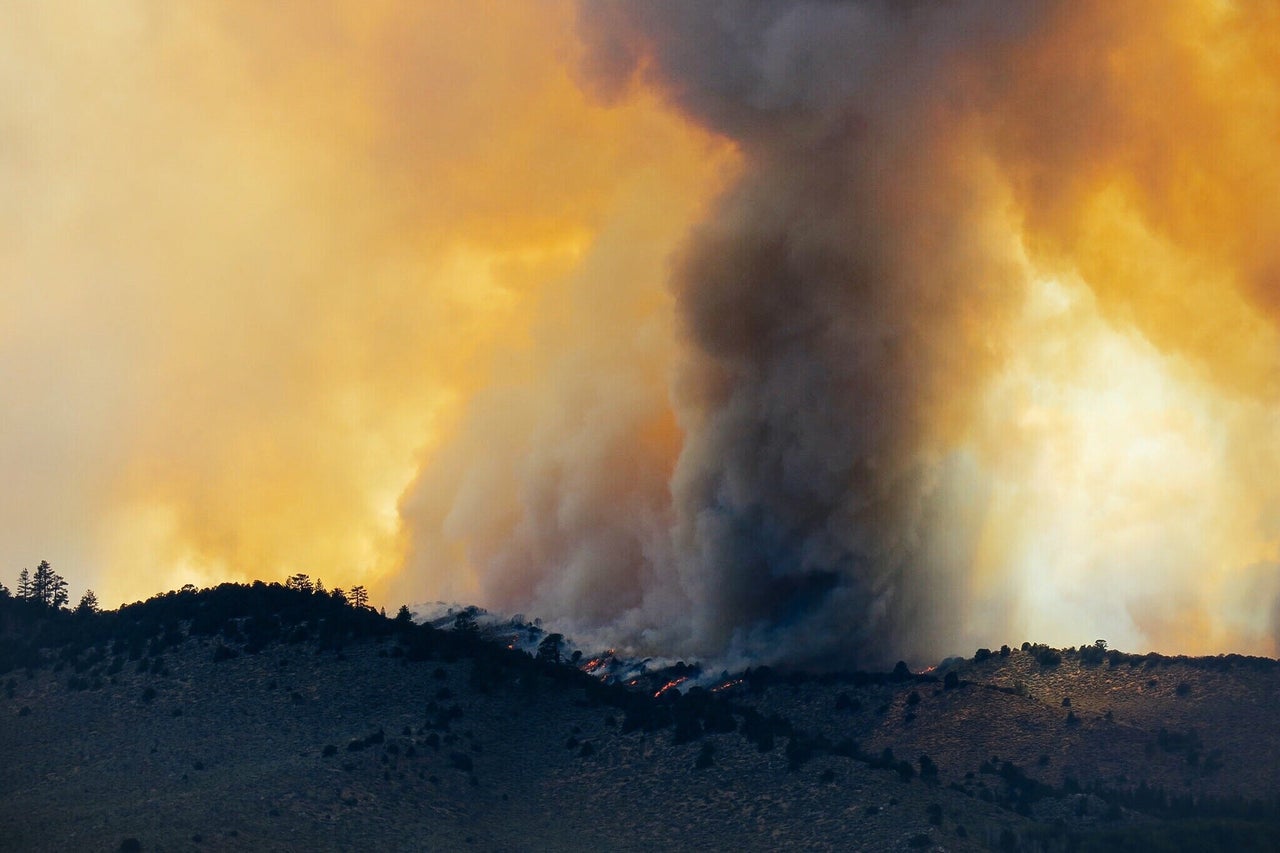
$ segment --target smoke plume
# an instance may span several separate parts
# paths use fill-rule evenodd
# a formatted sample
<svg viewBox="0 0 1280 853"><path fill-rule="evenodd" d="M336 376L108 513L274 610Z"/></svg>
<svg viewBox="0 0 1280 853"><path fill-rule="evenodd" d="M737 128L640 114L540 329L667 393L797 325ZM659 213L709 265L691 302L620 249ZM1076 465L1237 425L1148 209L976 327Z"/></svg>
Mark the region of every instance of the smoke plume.
<svg viewBox="0 0 1280 853"><path fill-rule="evenodd" d="M109 606L179 585L308 573L332 586L367 585L380 605L443 598L525 613L636 651L724 660L878 665L1027 640L1192 653L1275 653L1280 604L1280 109L1280 12L1263 3L943 0L358 3L352 4L124 1L107 10L19 0L0 34L0 392L7 404L0 426L0 562L10 576L42 559Z"/></svg>
<svg viewBox="0 0 1280 853"><path fill-rule="evenodd" d="M1275 138L1276 55L1254 14L1227 4L1193 6L1031 3L586 3L580 8L581 84L606 104L656 89L689 120L733 142L742 173L685 239L670 276L678 346L667 396L635 397L615 364L593 363L589 390L552 379L555 418L526 427L494 490L513 501L477 528L458 502L425 515L468 544L482 587L500 602L620 631L653 648L760 659L884 662L898 654L925 658L1028 630L1063 643L1102 637L1171 649L1269 645L1274 634L1266 608L1249 608L1245 587L1274 600L1277 489L1259 480L1275 468L1275 277L1276 169L1266 140ZM677 446L642 442L666 402L675 420ZM417 500L470 492L434 478L428 467Z"/></svg>

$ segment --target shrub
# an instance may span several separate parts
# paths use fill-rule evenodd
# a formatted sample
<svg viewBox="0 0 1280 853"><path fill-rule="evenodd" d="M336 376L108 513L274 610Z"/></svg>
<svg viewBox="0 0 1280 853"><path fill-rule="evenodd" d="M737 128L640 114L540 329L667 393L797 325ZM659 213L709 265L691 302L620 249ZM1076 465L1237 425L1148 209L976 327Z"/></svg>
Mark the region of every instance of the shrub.
<svg viewBox="0 0 1280 853"><path fill-rule="evenodd" d="M337 745L329 744L323 748L322 753L323 757L330 757L336 754L338 750L336 746Z"/></svg>
<svg viewBox="0 0 1280 853"><path fill-rule="evenodd" d="M142 693L141 698L144 703L149 703L154 700L157 694L155 688L149 685Z"/></svg>
<svg viewBox="0 0 1280 853"><path fill-rule="evenodd" d="M464 753L458 752L454 752L450 754L450 764L456 769L468 773L472 772L474 765L470 756Z"/></svg>
<svg viewBox="0 0 1280 853"><path fill-rule="evenodd" d="M131 837L122 840L118 848L119 853L139 853L143 849L139 840L135 838Z"/></svg>
<svg viewBox="0 0 1280 853"><path fill-rule="evenodd" d="M987 660L992 657L992 653L990 649L986 648L979 648L976 652L973 660L976 663L980 663Z"/></svg>
<svg viewBox="0 0 1280 853"><path fill-rule="evenodd" d="M1036 654L1036 658L1042 667L1053 667L1059 665L1062 660L1062 656L1057 650L1042 646L1037 648Z"/></svg>
<svg viewBox="0 0 1280 853"><path fill-rule="evenodd" d="M1082 645L1079 654L1081 663L1085 665L1100 665L1107 655L1106 643L1105 640L1097 640L1093 645Z"/></svg>
<svg viewBox="0 0 1280 853"><path fill-rule="evenodd" d="M695 769L705 769L714 765L714 747L712 743L708 742L703 743L694 764Z"/></svg>

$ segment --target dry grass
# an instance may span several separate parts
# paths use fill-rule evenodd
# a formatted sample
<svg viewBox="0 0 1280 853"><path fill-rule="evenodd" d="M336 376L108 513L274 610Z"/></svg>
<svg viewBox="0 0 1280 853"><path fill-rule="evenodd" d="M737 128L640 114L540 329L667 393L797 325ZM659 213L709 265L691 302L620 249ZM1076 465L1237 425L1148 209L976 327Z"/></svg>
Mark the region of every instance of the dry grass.
<svg viewBox="0 0 1280 853"><path fill-rule="evenodd" d="M1280 783L1274 713L1280 679L1274 672L1212 672L1185 666L1083 667L1072 658L1049 670L1021 652L961 668L968 687L907 683L860 687L811 680L792 686L779 682L758 693L735 687L735 701L787 716L797 728L838 741L849 736L872 754L887 747L912 763L926 753L939 767L939 784L927 784L841 756L820 754L797 771L788 771L783 739L764 755L735 732L675 746L671 731L619 733L619 711L590 702L581 689L559 690L551 680L474 689L470 661L408 663L387 653L392 642L360 642L339 655L283 644L215 664L212 643L192 639L163 655L169 675L138 673L132 663L100 689L69 690L69 671L17 674L13 698L0 698L0 848L8 850L116 850L124 838L137 838L145 850L713 850L986 849L1005 837L1031 838L1035 825L1061 818L1075 831L1102 825L1096 801L1081 815L1068 814L1067 800L1042 804L1032 820L976 796L998 781L979 769L992 756L1015 763L1037 779L1059 786L1065 777L1123 787L1141 780L1202 794L1268 796ZM1159 730L1197 732L1201 742L1197 764L1157 743ZM714 744L713 766L695 770L694 761L705 742ZM429 726L454 705L459 713L446 732ZM382 741L351 752L347 745L380 731ZM834 710L842 692L858 710ZM1021 684L1024 696L992 690Z"/></svg>

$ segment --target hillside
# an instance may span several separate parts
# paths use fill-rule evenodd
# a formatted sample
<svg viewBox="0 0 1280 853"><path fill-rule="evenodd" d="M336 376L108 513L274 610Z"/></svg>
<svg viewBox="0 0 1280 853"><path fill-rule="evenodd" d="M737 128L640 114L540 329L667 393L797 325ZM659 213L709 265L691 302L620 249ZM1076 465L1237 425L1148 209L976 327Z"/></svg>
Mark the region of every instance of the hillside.
<svg viewBox="0 0 1280 853"><path fill-rule="evenodd" d="M1273 723L1280 677L1275 661L1248 658L1180 659L1030 647L953 662L930 674L806 673L757 669L715 682L684 665L608 684L563 661L552 647L536 658L504 644L503 633L536 636L539 629L517 624L483 632L464 616L449 631L392 619L308 593L262 584L169 594L113 613L78 615L1 601L0 691L0 846L7 850L121 850L474 849L487 851L693 849L799 850L978 849L1268 849L1277 843L1278 738Z"/></svg>

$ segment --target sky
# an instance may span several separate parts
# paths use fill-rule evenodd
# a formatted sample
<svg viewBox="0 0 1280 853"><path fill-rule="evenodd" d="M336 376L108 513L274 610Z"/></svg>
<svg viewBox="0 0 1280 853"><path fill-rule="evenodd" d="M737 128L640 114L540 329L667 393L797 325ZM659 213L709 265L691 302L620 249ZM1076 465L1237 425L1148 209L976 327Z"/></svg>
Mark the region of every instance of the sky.
<svg viewBox="0 0 1280 853"><path fill-rule="evenodd" d="M133 0L98 5L11 0L0 15L0 442L0 580L47 558L78 594L90 586L108 607L181 586L308 574L332 586L367 585L380 606L443 599L543 617L625 649L746 661L917 661L1004 642L1109 643L1133 651L1275 654L1280 596L1280 140L1280 11L1236 2L705 2L168 3Z"/></svg>

